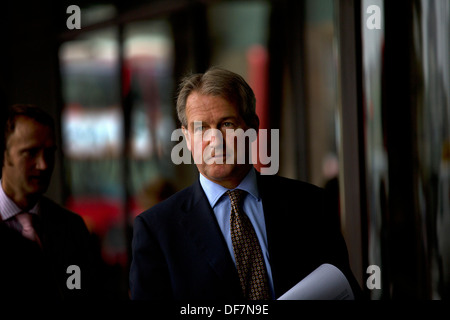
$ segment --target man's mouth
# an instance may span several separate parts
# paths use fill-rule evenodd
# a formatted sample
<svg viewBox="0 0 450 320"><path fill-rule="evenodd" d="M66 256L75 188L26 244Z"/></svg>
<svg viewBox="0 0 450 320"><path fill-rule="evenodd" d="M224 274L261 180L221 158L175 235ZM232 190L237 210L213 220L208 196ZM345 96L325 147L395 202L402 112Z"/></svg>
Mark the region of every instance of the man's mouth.
<svg viewBox="0 0 450 320"><path fill-rule="evenodd" d="M32 175L34 176L30 176L30 180L40 182L44 182L48 181L48 178L50 178L46 175Z"/></svg>
<svg viewBox="0 0 450 320"><path fill-rule="evenodd" d="M224 164L226 163L226 159L230 156L228 154L224 153L219 153L221 154L216 154L210 155L205 158L205 162L210 163L216 163L219 161L221 162L218 164Z"/></svg>
<svg viewBox="0 0 450 320"><path fill-rule="evenodd" d="M220 158L225 157L226 159L227 155L225 154L216 154L218 155L214 155L210 158Z"/></svg>

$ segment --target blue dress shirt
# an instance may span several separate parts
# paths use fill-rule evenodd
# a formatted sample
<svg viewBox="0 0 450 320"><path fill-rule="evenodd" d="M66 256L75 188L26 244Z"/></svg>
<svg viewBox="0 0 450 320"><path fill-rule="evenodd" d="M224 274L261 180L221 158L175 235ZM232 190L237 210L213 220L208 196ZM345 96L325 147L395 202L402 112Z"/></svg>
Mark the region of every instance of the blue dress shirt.
<svg viewBox="0 0 450 320"><path fill-rule="evenodd" d="M256 173L253 167L246 176L236 188L247 192L243 199L243 209L252 223L259 241L263 254L268 275L270 291L273 299L273 282L270 263L270 259L268 251L266 228L264 216L262 200L259 195L256 178ZM209 180L200 173L200 183L204 191L213 210L220 228L227 244L229 251L234 262L236 264L231 238L230 227L231 204L229 198L225 193L228 189Z"/></svg>

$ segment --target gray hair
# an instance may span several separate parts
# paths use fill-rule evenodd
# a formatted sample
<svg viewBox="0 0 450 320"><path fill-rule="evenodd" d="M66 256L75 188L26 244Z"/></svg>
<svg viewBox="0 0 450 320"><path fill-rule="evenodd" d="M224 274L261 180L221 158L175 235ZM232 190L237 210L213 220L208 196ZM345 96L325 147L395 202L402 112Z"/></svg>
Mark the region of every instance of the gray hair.
<svg viewBox="0 0 450 320"><path fill-rule="evenodd" d="M256 99L253 91L244 79L239 75L230 71L217 67L212 67L204 73L191 74L183 79L180 83L176 107L178 118L182 126L187 128L186 103L190 93L197 92L204 95L209 95L218 96L237 106L240 114L243 119L248 126L257 129L259 122L256 112Z"/></svg>

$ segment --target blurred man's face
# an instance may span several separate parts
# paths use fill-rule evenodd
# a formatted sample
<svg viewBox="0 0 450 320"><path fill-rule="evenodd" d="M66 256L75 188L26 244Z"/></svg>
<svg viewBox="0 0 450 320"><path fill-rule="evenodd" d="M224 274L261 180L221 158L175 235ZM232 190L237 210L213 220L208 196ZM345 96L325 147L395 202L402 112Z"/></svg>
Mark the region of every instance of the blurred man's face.
<svg viewBox="0 0 450 320"><path fill-rule="evenodd" d="M54 166L56 145L55 141L54 132L49 128L25 116L19 116L16 121L15 129L6 142L6 149L4 155L4 162L2 170L2 186L8 196L17 203L23 201L23 199L42 194L46 191L49 185Z"/></svg>
<svg viewBox="0 0 450 320"><path fill-rule="evenodd" d="M242 164L238 163L237 158L238 154L237 145L234 138L227 138L227 130L232 131L239 129L245 130L250 129L240 115L237 107L219 96L205 95L194 92L188 96L186 107L186 113L188 128L182 127L184 134L186 138L188 147L192 154L195 162L200 173L208 179L225 187L230 188L235 188L245 176L252 165L248 163ZM244 150L239 150L239 152L247 152Z"/></svg>

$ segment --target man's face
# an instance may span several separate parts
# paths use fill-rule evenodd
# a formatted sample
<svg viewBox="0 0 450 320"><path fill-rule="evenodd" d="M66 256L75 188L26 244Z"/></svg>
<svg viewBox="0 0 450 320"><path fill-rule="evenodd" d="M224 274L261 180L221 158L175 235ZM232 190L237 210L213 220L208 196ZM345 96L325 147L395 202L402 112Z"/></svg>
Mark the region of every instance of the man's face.
<svg viewBox="0 0 450 320"><path fill-rule="evenodd" d="M245 176L252 164L238 164L237 159L238 154L237 145L232 137L227 139L226 130L249 129L240 115L237 106L218 96L208 95L204 95L194 92L188 96L186 104L186 113L188 128L182 127L184 134L186 138L188 147L192 154L198 169L206 178L223 186L229 188L235 188ZM221 135L215 134L209 129L214 129L220 131ZM245 152L245 150L239 150L239 152Z"/></svg>
<svg viewBox="0 0 450 320"><path fill-rule="evenodd" d="M6 194L14 200L20 200L31 195L36 195L44 193L47 189L50 182L52 172L54 167L56 146L54 132L49 128L25 116L19 116L16 120L16 124L15 129L6 142L6 149L4 155L4 162L2 170L2 184Z"/></svg>

